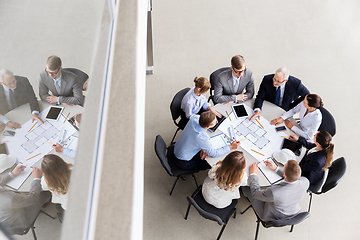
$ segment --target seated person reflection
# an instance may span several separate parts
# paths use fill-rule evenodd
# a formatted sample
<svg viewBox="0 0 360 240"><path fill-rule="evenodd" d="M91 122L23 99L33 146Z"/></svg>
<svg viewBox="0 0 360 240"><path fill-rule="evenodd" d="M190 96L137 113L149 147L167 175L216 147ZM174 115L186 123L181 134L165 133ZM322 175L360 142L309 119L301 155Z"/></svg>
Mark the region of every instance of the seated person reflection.
<svg viewBox="0 0 360 240"><path fill-rule="evenodd" d="M281 123L285 120L285 125L299 136L303 137L307 140L311 140L314 136L321 124L322 120L322 115L320 110L323 106L322 98L316 94L308 94L304 100L292 109L286 112L279 118L274 119L269 123L277 125ZM297 113L299 113L300 120L299 124L300 128L293 125L288 119Z"/></svg>
<svg viewBox="0 0 360 240"><path fill-rule="evenodd" d="M239 151L234 151L230 153L221 161L212 166L208 173L208 177L204 181L202 189L202 193L205 200L210 204L218 208L224 208L230 205L233 199L239 199L240 197L239 186L246 186L247 182L247 175L244 169L246 167L246 163L245 158L243 152Z"/></svg>
<svg viewBox="0 0 360 240"><path fill-rule="evenodd" d="M77 105L83 105L82 85L79 80L77 76L73 73L62 69L62 63L61 59L57 56L52 55L47 59L46 68L43 72L40 73L39 90L39 94L42 101L54 104ZM51 96L49 93L50 90Z"/></svg>
<svg viewBox="0 0 360 240"><path fill-rule="evenodd" d="M43 190L49 190L52 194L52 202L61 204L61 207L66 210L67 206L68 194L67 195L70 178L72 164L66 163L63 159L56 155L52 154L46 154L43 158L41 165L41 171L43 172L43 176L41 179L41 183Z"/></svg>
<svg viewBox="0 0 360 240"><path fill-rule="evenodd" d="M206 98L205 95L211 87L209 80L204 77L195 77L194 81L196 86L189 90L183 98L182 100L181 107L185 114L188 119L195 114L202 113L200 112L208 110L212 112L217 116L221 118L221 114L220 114L216 111L212 109L210 103L208 103Z"/></svg>
<svg viewBox="0 0 360 240"><path fill-rule="evenodd" d="M34 178L32 182L30 191L28 195L24 195L17 193L13 191L4 189L3 186L13 178L20 174L26 167L23 165L18 165L11 173L5 174L1 174L0 179L0 222L9 228L10 231L14 231L17 229L21 229L29 227L31 223L35 220L43 204L50 199L50 194L47 192L41 192L41 187L40 183L41 173L40 169L33 167L32 174Z"/></svg>
<svg viewBox="0 0 360 240"><path fill-rule="evenodd" d="M248 180L250 187L242 187L242 191L252 204L254 210L262 221L269 221L287 218L299 213L301 209L299 204L309 186L309 182L305 177L301 177L301 169L298 163L294 160L288 160L283 169L279 168L271 161L265 161L265 164L271 169L277 172L280 176L284 175L284 180L263 190L260 188L258 176L257 175L258 167L257 163L252 164L249 169L250 175Z"/></svg>
<svg viewBox="0 0 360 240"><path fill-rule="evenodd" d="M0 85L1 83L0 92L0 114L4 115L8 112L24 104L29 103L33 121L35 120L41 123L43 123L42 119L39 118L39 114L40 108L35 94L31 85L29 81L26 77L16 76L10 71L3 68L0 72ZM12 126L16 128L19 128L19 126Z"/></svg>
<svg viewBox="0 0 360 240"><path fill-rule="evenodd" d="M76 150L71 149L69 148L65 148L61 145L58 143L52 145L53 149L57 152L61 152L65 155L72 158L75 158L76 154ZM80 125L82 113L78 113L74 118L75 122L74 120L75 126L79 129L80 129Z"/></svg>
<svg viewBox="0 0 360 240"><path fill-rule="evenodd" d="M298 78L289 75L290 73L288 69L283 67L276 70L275 74L271 74L264 76L257 94L254 104L254 115L250 119L250 121L257 116L259 119L264 99L265 100L275 104L282 108L286 111L292 108L302 101L306 95L310 94L309 90L304 86Z"/></svg>
<svg viewBox="0 0 360 240"><path fill-rule="evenodd" d="M231 60L231 70L226 70L219 74L216 80L216 83L214 87L214 101L217 103L242 102L252 98L254 94L254 81L253 76L251 70L246 68L244 57L240 55L234 55Z"/></svg>
<svg viewBox="0 0 360 240"><path fill-rule="evenodd" d="M332 158L333 160L334 145L335 144L331 143L332 137L327 131L319 130L315 135L313 139L314 143L306 141L305 138L294 135L290 135L290 139L297 141L306 147L308 151L299 164L302 170L302 176L306 177L310 182L311 185L318 183L323 177L326 169L327 169L331 166Z"/></svg>
<svg viewBox="0 0 360 240"><path fill-rule="evenodd" d="M205 159L209 156L214 157L220 156L227 153L232 149L237 149L240 144L240 141L234 141L229 145L216 149L211 145L210 138L207 133L207 129L211 128L215 126L217 122L217 120L214 113L208 111L203 113L200 115L193 115L190 119L177 142L175 144L174 148L175 162L179 168L184 169L197 169L201 170L210 169L211 167Z"/></svg>

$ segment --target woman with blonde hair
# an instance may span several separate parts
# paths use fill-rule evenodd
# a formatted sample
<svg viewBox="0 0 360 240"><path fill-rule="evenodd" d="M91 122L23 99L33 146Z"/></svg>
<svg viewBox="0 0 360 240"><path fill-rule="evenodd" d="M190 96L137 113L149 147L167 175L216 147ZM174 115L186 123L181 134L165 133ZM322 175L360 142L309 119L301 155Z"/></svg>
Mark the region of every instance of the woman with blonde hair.
<svg viewBox="0 0 360 240"><path fill-rule="evenodd" d="M331 141L333 137L327 131L319 130L315 135L313 139L314 143L306 141L305 138L294 135L290 135L290 138L301 143L303 145L308 149L308 151L303 158L299 164L302 170L302 176L306 177L309 181L311 185L318 183L323 177L326 169L327 169L331 166L332 158L333 160L334 145Z"/></svg>
<svg viewBox="0 0 360 240"><path fill-rule="evenodd" d="M183 98L181 104L181 108L185 113L186 118L190 119L190 117L196 114L200 114L203 111L209 110L215 114L216 116L221 117L221 114L220 114L216 111L212 109L210 103L208 103L205 95L209 90L211 87L209 80L204 77L195 77L194 81L196 86L189 90Z"/></svg>
<svg viewBox="0 0 360 240"><path fill-rule="evenodd" d="M233 151L226 156L223 161L220 161L216 164L212 166L208 173L208 177L204 181L202 189L202 193L205 200L210 204L218 208L224 208L230 205L232 201L232 199L236 199L240 198L239 187L247 185L247 175L244 170L246 166L246 161L243 152L239 151Z"/></svg>
<svg viewBox="0 0 360 240"><path fill-rule="evenodd" d="M49 190L52 194L52 203L60 203L62 208L66 210L67 206L67 199L68 195L67 195L70 177L72 164L67 163L60 157L54 154L46 154L43 158L41 165L41 169L43 176L41 179L41 183L43 190Z"/></svg>

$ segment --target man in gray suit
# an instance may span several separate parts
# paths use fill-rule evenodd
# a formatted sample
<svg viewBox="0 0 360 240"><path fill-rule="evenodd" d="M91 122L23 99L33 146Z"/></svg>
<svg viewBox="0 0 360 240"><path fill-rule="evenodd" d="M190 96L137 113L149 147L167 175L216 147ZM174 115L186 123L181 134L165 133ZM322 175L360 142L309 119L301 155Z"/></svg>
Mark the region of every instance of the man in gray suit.
<svg viewBox="0 0 360 240"><path fill-rule="evenodd" d="M239 102L243 102L248 99L252 98L254 94L254 81L251 70L246 68L244 57L240 55L234 55L231 60L231 69L226 70L218 75L214 89L214 100L216 103Z"/></svg>
<svg viewBox="0 0 360 240"><path fill-rule="evenodd" d="M57 56L52 55L47 60L46 69L40 73L39 92L40 97L42 101L46 101L50 103L70 105L83 105L82 85L76 75L68 71L62 70L62 64L61 59ZM52 95L49 94L49 90L51 91Z"/></svg>
<svg viewBox="0 0 360 240"><path fill-rule="evenodd" d="M298 163L294 160L288 160L283 169L277 167L270 161L265 161L265 164L271 169L277 172L280 176L284 176L284 180L265 189L266 190L261 190L259 184L257 175L258 167L257 163L252 164L250 167L250 175L248 179L249 187L243 187L242 190L244 194L250 201L254 210L262 221L269 221L286 218L298 214L301 210L299 204L309 186L309 182L305 177L301 177L301 169Z"/></svg>
<svg viewBox="0 0 360 240"><path fill-rule="evenodd" d="M41 192L41 186L40 182L41 176L41 172L39 168L33 167L32 174L34 178L30 190L29 195L22 195L9 190L4 189L3 186L14 177L15 177L23 171L25 167L24 165L18 165L11 173L7 174L1 174L0 179L0 222L6 226L14 233L15 233L22 229L29 227L36 218L42 206L46 201L50 200L51 194L50 192Z"/></svg>

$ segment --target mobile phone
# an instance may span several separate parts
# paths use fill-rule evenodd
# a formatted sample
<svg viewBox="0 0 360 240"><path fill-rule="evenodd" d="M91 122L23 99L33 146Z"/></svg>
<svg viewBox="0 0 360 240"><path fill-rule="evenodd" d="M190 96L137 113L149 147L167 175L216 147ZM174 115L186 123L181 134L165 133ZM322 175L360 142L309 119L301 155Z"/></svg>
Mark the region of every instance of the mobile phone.
<svg viewBox="0 0 360 240"><path fill-rule="evenodd" d="M13 131L5 130L3 134L7 136L14 136L15 135L15 131Z"/></svg>
<svg viewBox="0 0 360 240"><path fill-rule="evenodd" d="M286 127L285 126L280 126L275 128L278 133L278 131L282 131L286 130Z"/></svg>

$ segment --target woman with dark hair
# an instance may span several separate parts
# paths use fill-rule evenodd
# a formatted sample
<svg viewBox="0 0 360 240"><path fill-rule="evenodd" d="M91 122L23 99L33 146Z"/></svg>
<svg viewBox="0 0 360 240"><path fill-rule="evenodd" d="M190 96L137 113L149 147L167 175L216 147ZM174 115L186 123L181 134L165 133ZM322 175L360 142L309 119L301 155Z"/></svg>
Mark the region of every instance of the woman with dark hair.
<svg viewBox="0 0 360 240"><path fill-rule="evenodd" d="M303 137L307 140L311 140L314 136L321 124L322 120L322 115L320 110L323 106L322 98L316 94L308 94L303 101L293 108L286 112L279 118L274 119L269 123L277 125L281 123L285 120L285 125L299 136ZM299 123L300 127L295 126L287 119L291 117L297 113L299 113L300 121Z"/></svg>
<svg viewBox="0 0 360 240"><path fill-rule="evenodd" d="M218 208L224 208L230 205L232 201L232 199L236 199L240 198L239 187L247 185L247 175L244 169L246 166L246 162L242 151L233 151L226 156L223 161L220 161L216 164L212 166L208 173L208 177L204 181L202 189L202 193L205 200L210 204Z"/></svg>
<svg viewBox="0 0 360 240"><path fill-rule="evenodd" d="M41 169L43 176L41 179L41 183L43 190L49 190L52 194L52 203L60 203L62 208L66 210L67 204L67 195L70 178L72 164L67 163L60 157L54 154L46 154L43 158L41 165Z"/></svg>
<svg viewBox="0 0 360 240"><path fill-rule="evenodd" d="M306 177L310 182L311 185L318 183L322 179L324 175L324 171L331 166L332 158L333 160L334 145L335 144L331 143L332 137L327 131L319 130L315 135L313 139L314 143L306 141L303 137L299 137L295 135L290 135L290 139L292 139L299 142L306 147L308 151L299 164L302 170L302 176Z"/></svg>

